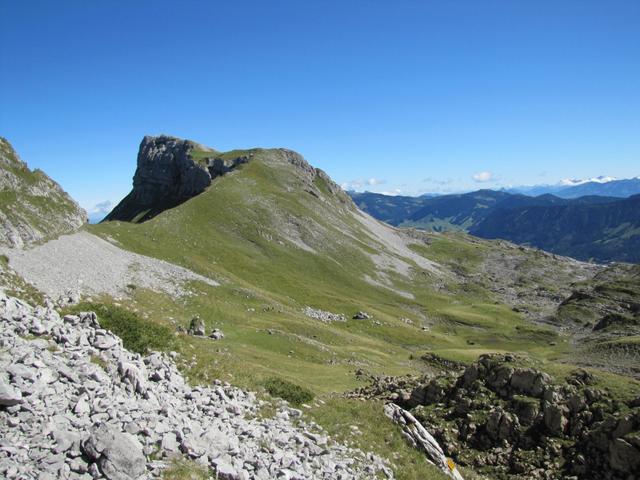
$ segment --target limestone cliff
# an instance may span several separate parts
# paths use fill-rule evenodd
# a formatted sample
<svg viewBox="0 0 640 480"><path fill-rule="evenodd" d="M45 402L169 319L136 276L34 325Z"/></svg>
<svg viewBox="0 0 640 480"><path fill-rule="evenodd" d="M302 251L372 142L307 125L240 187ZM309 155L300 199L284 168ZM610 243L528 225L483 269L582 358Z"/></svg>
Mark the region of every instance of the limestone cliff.
<svg viewBox="0 0 640 480"><path fill-rule="evenodd" d="M87 213L54 181L40 170L31 171L25 163L20 159L11 145L6 139L0 137L0 245L21 248L39 241L74 231L87 222Z"/></svg>
<svg viewBox="0 0 640 480"><path fill-rule="evenodd" d="M210 150L193 142L163 135L157 137L145 136L141 143L137 159L137 167L133 181L133 189L104 220L141 221L146 220L169 208L174 207L205 190L211 184L211 176L206 165L197 162L192 155L192 150L203 151Z"/></svg>

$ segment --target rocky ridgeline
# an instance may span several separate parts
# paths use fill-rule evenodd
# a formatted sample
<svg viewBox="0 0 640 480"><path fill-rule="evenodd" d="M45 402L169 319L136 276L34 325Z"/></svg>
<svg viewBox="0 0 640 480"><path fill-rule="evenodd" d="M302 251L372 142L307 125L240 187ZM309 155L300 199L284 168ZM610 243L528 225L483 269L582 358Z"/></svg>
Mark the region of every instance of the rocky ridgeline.
<svg viewBox="0 0 640 480"><path fill-rule="evenodd" d="M252 160L254 152L227 159L214 150L192 141L165 135L144 137L139 148L136 171L133 180L133 189L107 216L105 220L133 221L138 222L147 220L167 209L172 208L202 193L210 186L213 179L228 173ZM338 195L343 202L351 202L350 198L330 178L326 173L311 166L299 153L286 149L280 148L267 151L269 155L262 155L262 160L294 166L293 170L300 179L306 191L319 198L319 192L313 181L319 177L332 195Z"/></svg>
<svg viewBox="0 0 640 480"><path fill-rule="evenodd" d="M411 410L442 445L444 452L458 463L471 466L475 471L490 473L493 478L570 478L635 479L640 471L640 399L625 403L615 400L607 391L594 387L594 378L584 370L574 371L563 385L554 384L547 374L521 365L517 357L510 355L484 355L460 374L440 376L415 389L409 397L402 396L397 402Z"/></svg>
<svg viewBox="0 0 640 480"><path fill-rule="evenodd" d="M22 248L43 240L74 231L87 222L87 213L53 180L40 170L31 171L16 153L9 141L0 136L0 192L2 200L0 204L0 247Z"/></svg>
<svg viewBox="0 0 640 480"><path fill-rule="evenodd" d="M299 411L281 403L273 418L261 418L260 409L265 404L253 395L218 381L208 387L189 387L172 360L177 354L154 353L144 357L125 350L119 337L101 328L94 312L60 317L52 305L34 308L19 300L0 293L0 477L10 479L100 479L122 480L159 477L174 457L186 457L212 469L218 479L301 479L312 478L341 479L373 478L382 473L393 476L379 457L332 443L316 424L304 422Z"/></svg>

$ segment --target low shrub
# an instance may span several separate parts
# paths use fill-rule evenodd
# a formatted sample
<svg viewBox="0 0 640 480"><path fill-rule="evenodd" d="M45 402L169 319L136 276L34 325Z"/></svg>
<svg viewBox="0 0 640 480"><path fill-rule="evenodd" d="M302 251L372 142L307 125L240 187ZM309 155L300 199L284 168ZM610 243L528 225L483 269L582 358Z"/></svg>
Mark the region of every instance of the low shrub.
<svg viewBox="0 0 640 480"><path fill-rule="evenodd" d="M314 394L310 390L288 381L277 377L271 377L263 382L263 385L267 391L271 396L282 398L292 404L298 406L313 400Z"/></svg>
<svg viewBox="0 0 640 480"><path fill-rule="evenodd" d="M140 318L136 313L115 305L92 302L82 302L66 309L63 314L76 314L80 312L92 311L96 313L101 327L110 330L122 339L124 347L132 351L143 354L150 350L169 350L175 343L173 328Z"/></svg>
<svg viewBox="0 0 640 480"><path fill-rule="evenodd" d="M171 465L163 472L162 477L163 480L208 480L212 478L211 473L208 469L203 466L198 464L191 460L183 459L174 459Z"/></svg>

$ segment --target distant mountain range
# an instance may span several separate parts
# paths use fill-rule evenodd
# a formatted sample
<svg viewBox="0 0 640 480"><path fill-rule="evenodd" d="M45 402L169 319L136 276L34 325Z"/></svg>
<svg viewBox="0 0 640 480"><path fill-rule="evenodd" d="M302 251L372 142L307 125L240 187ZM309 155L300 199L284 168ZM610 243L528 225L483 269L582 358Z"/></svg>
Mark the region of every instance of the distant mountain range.
<svg viewBox="0 0 640 480"><path fill-rule="evenodd" d="M605 197L582 197L564 204L546 205L535 205L511 209L494 210L481 221L468 230L471 234L485 238L503 238L517 243L533 245L544 250L581 259L591 259L603 262L609 261L640 262L640 194L626 199L606 202Z"/></svg>
<svg viewBox="0 0 640 480"><path fill-rule="evenodd" d="M533 196L537 196L545 194L553 194L562 198L576 198L588 195L608 196L613 197L626 198L640 193L640 176L629 179L616 179L612 177L601 176L585 180L578 180L570 179L564 180L555 185L540 185L515 187L504 190L509 193L518 193Z"/></svg>
<svg viewBox="0 0 640 480"><path fill-rule="evenodd" d="M500 238L518 243L537 247L555 253L598 262L622 261L636 263L640 262L640 195L622 199L615 196L588 195L577 198L564 198L549 194L530 196L502 191L481 190L474 192L436 197L395 197L372 193L351 193L352 198L359 207L373 216L395 226L419 228L434 231L462 230L483 238ZM584 188L588 192L595 182L567 187L571 189ZM605 186L615 183L608 182L600 185Z"/></svg>

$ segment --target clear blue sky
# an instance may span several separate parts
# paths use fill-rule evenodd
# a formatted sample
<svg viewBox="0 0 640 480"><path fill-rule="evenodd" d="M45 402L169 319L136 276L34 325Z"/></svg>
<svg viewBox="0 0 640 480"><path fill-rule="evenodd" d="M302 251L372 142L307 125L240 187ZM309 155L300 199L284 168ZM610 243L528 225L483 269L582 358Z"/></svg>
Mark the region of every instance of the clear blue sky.
<svg viewBox="0 0 640 480"><path fill-rule="evenodd" d="M30 166L44 169L87 208L106 200L117 201L130 189L138 144L144 134L165 133L194 139L221 150L257 146L284 146L297 150L340 183L370 183L368 190L406 192L447 191L516 184L554 183L565 177L587 177L604 174L620 177L640 176L640 1L449 0L223 1L26 1L0 0L0 134L7 137Z"/></svg>

